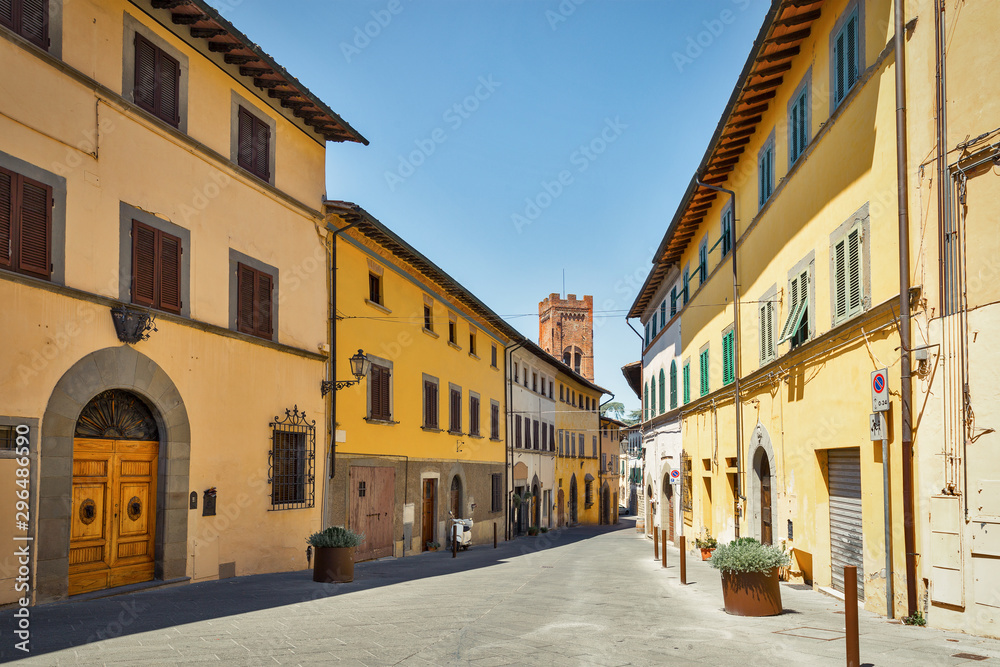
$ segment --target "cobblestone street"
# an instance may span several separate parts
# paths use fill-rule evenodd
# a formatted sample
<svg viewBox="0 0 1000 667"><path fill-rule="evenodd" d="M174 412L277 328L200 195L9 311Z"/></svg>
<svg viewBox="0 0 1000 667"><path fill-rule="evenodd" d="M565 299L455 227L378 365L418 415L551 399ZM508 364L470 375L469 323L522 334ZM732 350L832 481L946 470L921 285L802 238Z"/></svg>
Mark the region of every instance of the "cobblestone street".
<svg viewBox="0 0 1000 667"><path fill-rule="evenodd" d="M31 610L32 654L22 659L7 630L0 658L26 665L220 663L246 665L335 663L349 665L508 664L593 665L715 664L719 665L844 664L843 603L812 591L783 584L784 615L763 619L736 618L722 612L718 574L700 562L689 561L688 586L680 586L676 550L669 549L666 572L653 559L650 541L634 533L634 523L625 521L615 529L582 527L502 544L498 550L482 544L454 559L446 552L360 564L352 584L315 584L307 571L229 579L88 601L41 606ZM861 654L864 664L979 664L972 656L1000 659L1000 642L889 622L861 612ZM4 626L11 628L12 611L2 612Z"/></svg>

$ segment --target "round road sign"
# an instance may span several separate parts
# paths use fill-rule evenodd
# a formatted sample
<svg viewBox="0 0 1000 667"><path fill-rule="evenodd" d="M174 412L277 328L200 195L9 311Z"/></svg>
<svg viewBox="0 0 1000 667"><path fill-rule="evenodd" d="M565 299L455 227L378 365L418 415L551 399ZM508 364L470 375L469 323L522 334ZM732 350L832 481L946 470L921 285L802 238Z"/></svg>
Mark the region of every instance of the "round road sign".
<svg viewBox="0 0 1000 667"><path fill-rule="evenodd" d="M873 383L873 388L876 393L880 393L884 390L885 386L884 378L881 374L877 374L874 378Z"/></svg>
<svg viewBox="0 0 1000 667"><path fill-rule="evenodd" d="M680 475L680 471L676 469L672 469L670 473L670 477L674 480L679 479Z"/></svg>

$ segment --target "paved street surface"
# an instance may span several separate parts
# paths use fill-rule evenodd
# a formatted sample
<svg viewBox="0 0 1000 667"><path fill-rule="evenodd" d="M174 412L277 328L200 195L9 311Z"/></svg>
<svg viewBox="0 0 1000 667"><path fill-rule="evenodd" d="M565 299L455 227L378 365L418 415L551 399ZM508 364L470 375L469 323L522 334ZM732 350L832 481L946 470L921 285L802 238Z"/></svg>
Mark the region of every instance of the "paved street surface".
<svg viewBox="0 0 1000 667"><path fill-rule="evenodd" d="M755 665L844 665L843 604L819 593L783 584L784 614L764 619L733 618L722 611L719 575L702 563L689 560L688 587L680 586L676 550L669 550L667 571L652 559L652 542L636 534L633 522L624 522L615 529L587 527L522 538L494 550L491 545L477 545L453 560L448 551L358 565L353 584L315 584L307 571L239 578L163 589L105 599L42 606L31 610L32 651L28 658L13 648L11 609L0 612L3 628L0 662L19 660L18 665L215 663L245 665L304 664L373 665L648 665L671 664ZM1000 658L1000 641L901 625L861 612L861 662L876 665L915 664L924 665L995 664Z"/></svg>

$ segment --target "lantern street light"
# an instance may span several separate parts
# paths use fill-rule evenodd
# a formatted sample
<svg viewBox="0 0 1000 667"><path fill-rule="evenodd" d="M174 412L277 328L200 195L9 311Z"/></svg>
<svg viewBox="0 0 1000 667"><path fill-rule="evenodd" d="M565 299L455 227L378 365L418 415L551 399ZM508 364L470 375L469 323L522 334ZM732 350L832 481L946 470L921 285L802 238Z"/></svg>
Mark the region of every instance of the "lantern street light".
<svg viewBox="0 0 1000 667"><path fill-rule="evenodd" d="M370 360L364 353L360 348L357 353L349 359L352 373L356 378L353 380L333 380L321 382L321 392L324 397L329 391L340 390L353 385L359 383L362 377L367 375L370 365Z"/></svg>

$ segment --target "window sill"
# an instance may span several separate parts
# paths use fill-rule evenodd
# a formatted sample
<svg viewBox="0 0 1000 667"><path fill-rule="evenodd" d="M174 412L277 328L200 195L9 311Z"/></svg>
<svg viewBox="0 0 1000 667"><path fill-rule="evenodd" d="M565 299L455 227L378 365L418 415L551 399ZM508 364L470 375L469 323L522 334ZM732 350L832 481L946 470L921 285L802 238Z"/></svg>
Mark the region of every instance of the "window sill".
<svg viewBox="0 0 1000 667"><path fill-rule="evenodd" d="M491 369L497 371L499 371L499 369L497 365L491 363Z"/></svg>
<svg viewBox="0 0 1000 667"><path fill-rule="evenodd" d="M484 437L480 435L476 434L469 434L468 437L475 439L484 439Z"/></svg>
<svg viewBox="0 0 1000 667"><path fill-rule="evenodd" d="M499 438L495 437L492 437L488 439L492 442L496 442L498 443L503 441Z"/></svg>
<svg viewBox="0 0 1000 667"><path fill-rule="evenodd" d="M440 428L436 427L427 426L423 426L422 425L421 430L428 432L429 432L439 433L443 431Z"/></svg>
<svg viewBox="0 0 1000 667"><path fill-rule="evenodd" d="M450 435L454 435L459 436L465 435L466 434L460 431L449 430L447 433Z"/></svg>
<svg viewBox="0 0 1000 667"><path fill-rule="evenodd" d="M480 360L480 357L473 352L469 352L469 357L475 360Z"/></svg>
<svg viewBox="0 0 1000 667"><path fill-rule="evenodd" d="M431 337L437 339L441 336L432 330L425 327L423 327L422 330L423 333Z"/></svg>
<svg viewBox="0 0 1000 667"><path fill-rule="evenodd" d="M364 301L368 305L386 314L391 314L392 311L383 305L366 298Z"/></svg>
<svg viewBox="0 0 1000 667"><path fill-rule="evenodd" d="M387 420L366 417L365 421L370 424L393 425L399 424L399 422L391 419Z"/></svg>
<svg viewBox="0 0 1000 667"><path fill-rule="evenodd" d="M452 341L448 341L448 345L453 348L460 351L462 350L461 346L458 345Z"/></svg>

